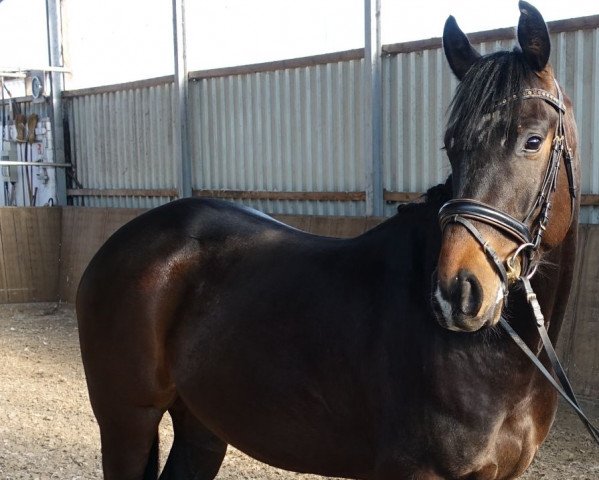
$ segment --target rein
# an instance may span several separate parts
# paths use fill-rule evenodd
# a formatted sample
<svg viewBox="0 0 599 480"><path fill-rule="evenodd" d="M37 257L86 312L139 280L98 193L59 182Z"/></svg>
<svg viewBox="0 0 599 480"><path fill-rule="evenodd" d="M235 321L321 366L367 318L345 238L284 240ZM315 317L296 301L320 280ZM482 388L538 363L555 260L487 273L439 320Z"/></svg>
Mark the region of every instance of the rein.
<svg viewBox="0 0 599 480"><path fill-rule="evenodd" d="M552 385L577 413L595 441L599 444L599 429L592 424L582 410L548 336L544 323L544 317L530 281L536 272L539 261L538 254L549 219L552 196L556 189L560 163L563 158L568 180L571 203L570 223L574 214L576 194L572 162L572 150L568 147L565 133L564 116L566 111L561 90L554 78L557 91L557 97L545 90L530 87L495 104L495 108L499 108L513 101L531 99L542 99L558 112L558 119L549 161L539 192L534 203L525 218L521 221L510 215L482 202L466 198L449 200L441 208L438 215L442 232L449 223L460 223L481 246L489 261L494 267L502 283L504 308L507 304L510 281L518 280L523 284L527 300L533 312L537 328L545 350L561 385L554 378L506 320L501 316L499 323L514 341ZM478 221L497 229L516 242L517 247L504 263L471 221ZM515 261L521 256L520 274L516 274ZM537 211L536 220L529 228L528 223L534 216Z"/></svg>

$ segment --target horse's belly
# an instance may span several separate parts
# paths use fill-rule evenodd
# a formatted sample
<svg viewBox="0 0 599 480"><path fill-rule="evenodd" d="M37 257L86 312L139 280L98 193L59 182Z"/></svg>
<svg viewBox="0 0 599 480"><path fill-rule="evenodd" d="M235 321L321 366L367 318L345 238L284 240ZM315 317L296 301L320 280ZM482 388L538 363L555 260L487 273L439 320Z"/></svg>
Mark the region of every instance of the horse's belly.
<svg viewBox="0 0 599 480"><path fill-rule="evenodd" d="M184 388L181 394L188 406L204 425L220 438L245 453L265 463L284 469L330 476L351 475L359 479L372 468L372 447L362 435L357 426L345 425L341 428L335 420L335 413L326 411L315 402L299 401L291 395L285 396L272 390L260 393L229 386L225 386L226 394L221 394L224 385L218 383L189 391Z"/></svg>
<svg viewBox="0 0 599 480"><path fill-rule="evenodd" d="M178 393L191 411L210 430L223 440L260 461L285 469L331 476L352 476L360 479L373 467L373 426L369 419L369 407L360 396L358 386L342 374L326 374L326 365L320 372L311 370L310 362L301 361L291 342L284 342L289 346L279 348L273 344L256 344L249 354L244 345L237 343L233 348L224 338L219 342L201 342L189 350L179 349L173 375Z"/></svg>

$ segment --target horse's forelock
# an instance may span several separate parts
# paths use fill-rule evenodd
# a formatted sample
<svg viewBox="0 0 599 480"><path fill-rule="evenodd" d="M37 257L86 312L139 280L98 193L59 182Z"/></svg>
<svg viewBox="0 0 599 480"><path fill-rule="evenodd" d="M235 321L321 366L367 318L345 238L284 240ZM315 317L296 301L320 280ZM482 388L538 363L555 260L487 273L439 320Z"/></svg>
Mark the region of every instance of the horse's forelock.
<svg viewBox="0 0 599 480"><path fill-rule="evenodd" d="M482 129L484 117L494 111L498 102L511 98L522 90L528 82L532 74L519 50L515 49L511 52L503 51L484 56L472 66L458 86L450 107L450 112L445 137L446 146L469 150L482 142L488 141L492 133L501 128L500 135L505 136L513 128L520 110L520 101L516 99L502 106L501 115L491 127L487 125Z"/></svg>

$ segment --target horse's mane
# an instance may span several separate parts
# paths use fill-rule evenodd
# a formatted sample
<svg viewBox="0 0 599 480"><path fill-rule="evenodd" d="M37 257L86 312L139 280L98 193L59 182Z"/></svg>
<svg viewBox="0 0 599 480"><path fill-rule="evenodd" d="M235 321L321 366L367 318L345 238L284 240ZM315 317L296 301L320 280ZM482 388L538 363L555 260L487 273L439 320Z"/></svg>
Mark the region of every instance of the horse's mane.
<svg viewBox="0 0 599 480"><path fill-rule="evenodd" d="M436 215L440 207L447 201L452 198L452 191L451 174L447 179L445 183L439 184L428 189L426 193L417 201L405 204L400 204L397 208L397 213L396 217L410 214L414 212L415 210L421 213L424 210L431 210Z"/></svg>
<svg viewBox="0 0 599 480"><path fill-rule="evenodd" d="M439 184L428 189L425 195L426 203L435 205L442 204L446 202L452 198L452 179L451 174L443 184Z"/></svg>
<svg viewBox="0 0 599 480"><path fill-rule="evenodd" d="M454 97L450 105L450 112L445 135L445 147L450 148L454 145L461 149L469 150L478 144L487 142L496 131L504 137L515 128L520 108L520 100L511 101L501 108L501 121L495 121L490 124L483 121L484 116L493 112L497 103L518 93L523 89L525 82L531 78L532 73L519 49L515 49L511 52L505 51L493 53L482 57L473 64L457 87Z"/></svg>

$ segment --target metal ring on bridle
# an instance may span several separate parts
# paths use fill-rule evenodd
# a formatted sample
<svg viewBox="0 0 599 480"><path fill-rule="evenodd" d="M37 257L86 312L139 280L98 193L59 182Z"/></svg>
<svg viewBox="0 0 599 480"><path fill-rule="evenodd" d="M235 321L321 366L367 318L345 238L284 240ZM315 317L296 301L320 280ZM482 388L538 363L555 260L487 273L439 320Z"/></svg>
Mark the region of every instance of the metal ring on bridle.
<svg viewBox="0 0 599 480"><path fill-rule="evenodd" d="M506 263L508 269L508 273L512 273L515 272L515 267L514 262L519 255L527 248L534 249L534 243L525 243L518 246L512 255L507 258ZM527 264L522 263L521 268L520 276L529 274L527 271L529 266L528 261L531 259L527 259ZM533 269L536 270L536 265Z"/></svg>

